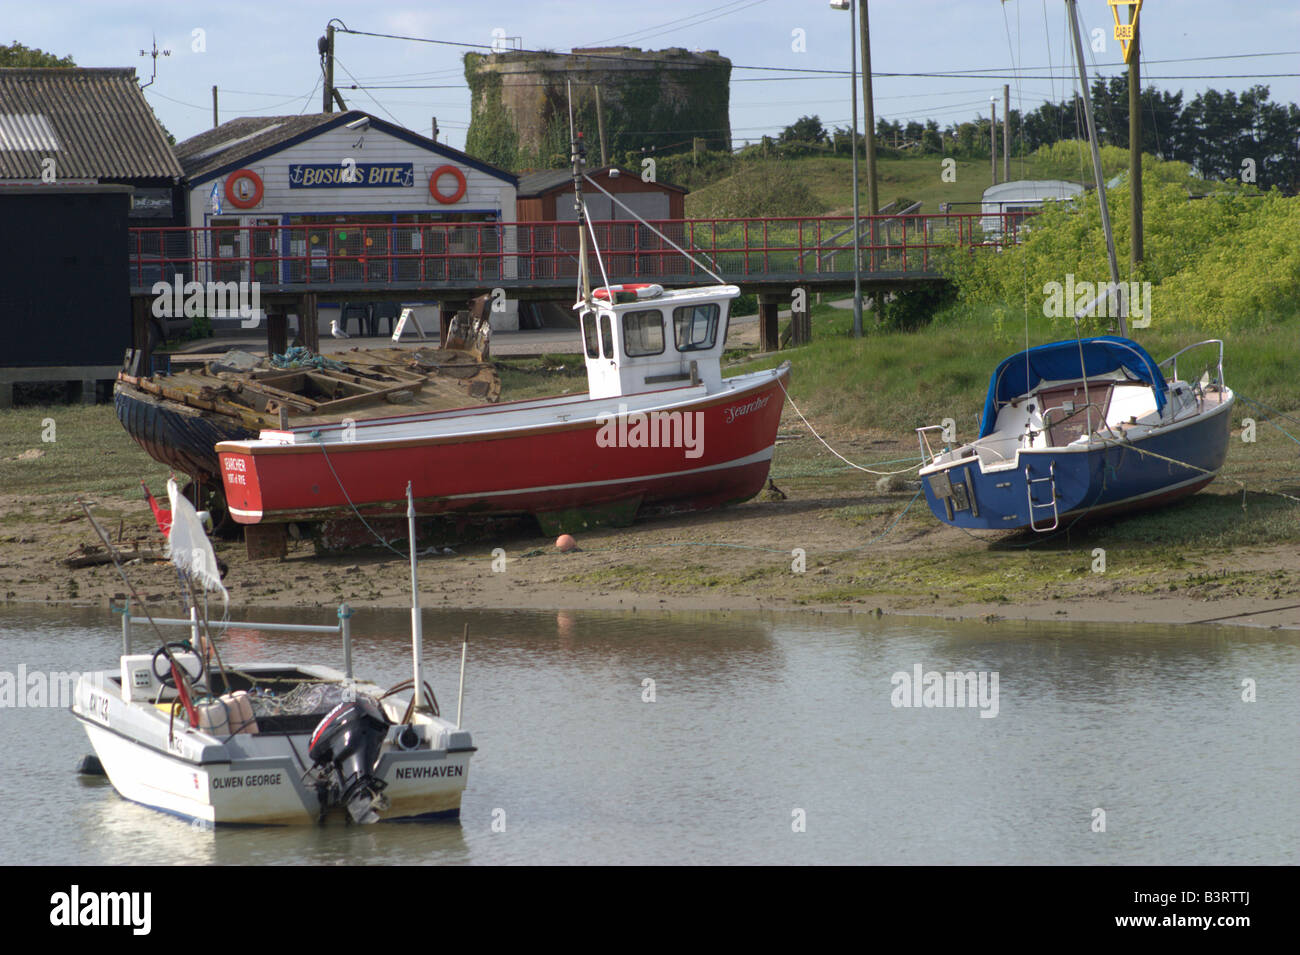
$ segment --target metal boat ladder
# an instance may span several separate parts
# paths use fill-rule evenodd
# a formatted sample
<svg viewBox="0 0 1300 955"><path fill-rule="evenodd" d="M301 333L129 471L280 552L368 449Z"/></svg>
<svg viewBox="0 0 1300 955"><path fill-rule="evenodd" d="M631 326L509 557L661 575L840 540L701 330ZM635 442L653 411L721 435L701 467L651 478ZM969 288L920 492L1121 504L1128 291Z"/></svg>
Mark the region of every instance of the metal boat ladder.
<svg viewBox="0 0 1300 955"><path fill-rule="evenodd" d="M1036 478L1031 477L1029 466L1025 466L1025 472L1029 525L1031 529L1037 532L1046 532L1054 530L1059 526L1059 515L1055 482L1055 462L1051 461L1049 465L1049 476ZM1048 484L1050 499L1048 503L1035 503L1033 491L1034 484ZM1036 509L1041 510L1051 509L1052 515L1050 526L1045 523L1041 526L1036 523L1035 513Z"/></svg>

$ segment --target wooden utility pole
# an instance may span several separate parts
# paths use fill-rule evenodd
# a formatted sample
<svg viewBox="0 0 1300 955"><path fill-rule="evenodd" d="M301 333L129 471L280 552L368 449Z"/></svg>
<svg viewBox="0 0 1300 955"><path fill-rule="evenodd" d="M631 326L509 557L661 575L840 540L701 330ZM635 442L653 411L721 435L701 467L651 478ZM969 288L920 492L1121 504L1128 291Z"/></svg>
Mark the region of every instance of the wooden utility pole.
<svg viewBox="0 0 1300 955"><path fill-rule="evenodd" d="M1102 226L1106 242L1110 277L1113 288L1119 284L1118 267L1106 195L1106 189L1092 109L1086 68L1077 11L1077 0L1066 0L1069 25L1072 36L1086 126L1088 133L1096 189ZM1127 337L1126 315L1122 313L1117 316L1120 336Z"/></svg>
<svg viewBox="0 0 1300 955"><path fill-rule="evenodd" d="M997 133L996 110L996 98L990 98L991 122L991 181L992 185L998 184L997 156Z"/></svg>
<svg viewBox="0 0 1300 955"><path fill-rule="evenodd" d="M1142 148L1142 122L1140 98L1139 28L1137 22L1138 6L1131 9L1132 38L1128 51L1128 85L1130 160L1131 250L1131 264L1135 269L1143 260L1144 255L1143 230Z"/></svg>
<svg viewBox="0 0 1300 955"><path fill-rule="evenodd" d="M213 126L214 129L219 125L218 112L218 87L213 84L212 89Z"/></svg>
<svg viewBox="0 0 1300 955"><path fill-rule="evenodd" d="M875 127L868 16L868 0L861 0L861 18L862 78L865 118L865 151L868 201L869 231L871 250L871 268L874 272L877 265L876 252L876 216L880 208L879 204L875 141ZM879 292L873 295L873 307L876 323L880 325L883 298Z"/></svg>
<svg viewBox="0 0 1300 955"><path fill-rule="evenodd" d="M327 25L324 45L321 53L324 59L324 82L322 111L326 113L332 113L334 100L334 28L332 24Z"/></svg>
<svg viewBox="0 0 1300 955"><path fill-rule="evenodd" d="M865 150L868 202L868 216L875 216L879 208L876 167L875 128L871 66L867 0L862 0L861 12L862 83L865 117Z"/></svg>
<svg viewBox="0 0 1300 955"><path fill-rule="evenodd" d="M1003 127L1003 180L1007 182L1011 181L1011 133L1009 121L1010 109L1009 84L1004 84L1003 93L1004 110Z"/></svg>
<svg viewBox="0 0 1300 955"><path fill-rule="evenodd" d="M599 85L595 85L595 98L599 143L601 159L601 169L608 168L608 159L607 154L605 128L603 120L603 114L602 99Z"/></svg>

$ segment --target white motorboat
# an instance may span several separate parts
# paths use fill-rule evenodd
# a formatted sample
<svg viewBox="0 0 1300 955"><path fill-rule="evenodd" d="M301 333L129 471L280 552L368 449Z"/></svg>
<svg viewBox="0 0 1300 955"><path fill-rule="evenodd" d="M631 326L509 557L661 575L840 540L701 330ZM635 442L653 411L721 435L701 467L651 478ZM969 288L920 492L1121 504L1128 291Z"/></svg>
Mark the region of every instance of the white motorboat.
<svg viewBox="0 0 1300 955"><path fill-rule="evenodd" d="M474 747L470 733L455 723L441 716L435 695L422 678L422 636L415 587L412 602L414 676L388 689L352 677L349 608L341 606L335 626L227 622L224 626L340 634L343 643L344 669L269 661L223 664L214 635L218 625L205 625L202 599L192 599L189 619L149 619L155 633L168 626L190 627L189 642L164 641L152 652L132 653L133 620L127 606L123 623L124 646L119 668L83 674L76 685L72 713L82 722L101 767L121 797L203 824L294 824L344 817L359 823L457 817ZM220 586L214 554L192 507L169 480L172 514L171 549L184 581Z"/></svg>

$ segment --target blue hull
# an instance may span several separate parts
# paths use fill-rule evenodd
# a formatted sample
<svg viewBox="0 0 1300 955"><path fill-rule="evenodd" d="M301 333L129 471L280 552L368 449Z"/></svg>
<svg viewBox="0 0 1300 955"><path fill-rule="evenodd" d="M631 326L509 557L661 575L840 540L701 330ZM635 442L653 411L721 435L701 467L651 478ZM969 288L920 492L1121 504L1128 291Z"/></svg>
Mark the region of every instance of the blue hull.
<svg viewBox="0 0 1300 955"><path fill-rule="evenodd" d="M1101 512L1163 504L1196 491L1211 481L1226 459L1233 402L1228 402L1204 416L1135 440L1130 444L1108 444L1091 450L1068 451L1061 449L1021 450L1016 467L984 473L975 457L952 463L941 471L922 477L922 485L932 512L944 523L968 529L1049 529L1060 520Z"/></svg>

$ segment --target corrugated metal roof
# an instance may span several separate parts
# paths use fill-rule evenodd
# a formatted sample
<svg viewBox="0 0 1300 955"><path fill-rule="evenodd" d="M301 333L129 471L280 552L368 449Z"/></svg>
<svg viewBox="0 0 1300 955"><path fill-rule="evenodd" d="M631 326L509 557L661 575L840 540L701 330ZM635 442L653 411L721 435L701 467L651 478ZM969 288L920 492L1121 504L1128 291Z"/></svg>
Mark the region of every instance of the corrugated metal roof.
<svg viewBox="0 0 1300 955"><path fill-rule="evenodd" d="M339 119L338 112L289 116L243 117L231 120L177 144L174 151L186 177L192 181L202 178L205 174L232 164Z"/></svg>
<svg viewBox="0 0 1300 955"><path fill-rule="evenodd" d="M40 179L42 160L54 153L58 179L180 179L181 170L162 129L137 84L134 68L0 68L0 111L8 120L0 122L0 179Z"/></svg>
<svg viewBox="0 0 1300 955"><path fill-rule="evenodd" d="M0 113L0 149L17 151L24 150L37 150L58 151L60 147L56 136L47 117L40 114L18 114Z"/></svg>

